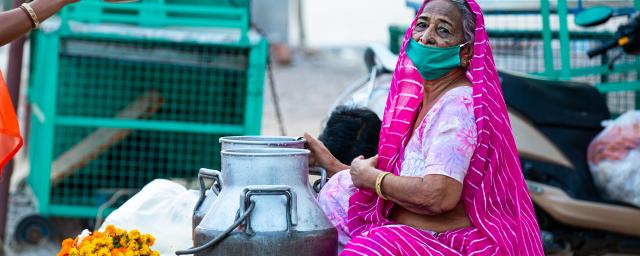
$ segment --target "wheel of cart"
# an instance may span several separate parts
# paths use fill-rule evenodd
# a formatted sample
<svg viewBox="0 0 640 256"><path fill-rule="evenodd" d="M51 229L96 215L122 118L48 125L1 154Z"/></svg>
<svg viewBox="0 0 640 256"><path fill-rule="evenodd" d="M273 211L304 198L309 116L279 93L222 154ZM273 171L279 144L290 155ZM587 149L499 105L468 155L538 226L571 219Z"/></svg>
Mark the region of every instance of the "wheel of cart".
<svg viewBox="0 0 640 256"><path fill-rule="evenodd" d="M14 241L18 244L23 244L34 245L38 244L43 241L51 240L52 236L52 226L48 219L37 214L33 214L21 219L15 229L13 237Z"/></svg>

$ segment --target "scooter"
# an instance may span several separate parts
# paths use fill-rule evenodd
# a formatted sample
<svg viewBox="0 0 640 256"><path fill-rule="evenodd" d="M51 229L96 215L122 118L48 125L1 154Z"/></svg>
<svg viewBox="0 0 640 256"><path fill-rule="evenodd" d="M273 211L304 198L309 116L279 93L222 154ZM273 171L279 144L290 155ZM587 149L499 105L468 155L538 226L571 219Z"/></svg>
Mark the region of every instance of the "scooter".
<svg viewBox="0 0 640 256"><path fill-rule="evenodd" d="M640 209L631 205L607 199L595 186L586 159L587 146L602 129L602 122L611 118L605 97L594 87L586 83L550 80L530 75L499 71L504 96L523 170L541 230L546 253L572 252L576 255L598 255L607 252L640 254ZM366 107L372 110L382 119L392 74L398 57L381 45L372 45L365 50L364 60L369 74L348 87L332 106L347 105ZM588 52L591 57L606 53L610 49L622 47L626 54L637 54L640 50L640 16L636 16L619 28L614 40ZM590 26L605 23L613 14L599 7L600 11L584 11L589 17L582 26Z"/></svg>

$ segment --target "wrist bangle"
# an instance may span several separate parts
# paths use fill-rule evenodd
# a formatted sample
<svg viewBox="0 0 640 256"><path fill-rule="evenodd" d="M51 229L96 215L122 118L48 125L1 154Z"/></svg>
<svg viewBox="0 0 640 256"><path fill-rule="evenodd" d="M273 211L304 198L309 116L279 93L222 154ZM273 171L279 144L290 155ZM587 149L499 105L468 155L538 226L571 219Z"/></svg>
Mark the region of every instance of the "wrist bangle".
<svg viewBox="0 0 640 256"><path fill-rule="evenodd" d="M377 177L375 186L375 190L378 196L384 200L388 200L383 194L381 186L383 180L387 175L392 174L389 172L383 172L385 173L380 173Z"/></svg>
<svg viewBox="0 0 640 256"><path fill-rule="evenodd" d="M40 23L38 18L35 12L31 6L27 3L23 3L20 7L31 19L32 24L33 28L37 28L38 27Z"/></svg>

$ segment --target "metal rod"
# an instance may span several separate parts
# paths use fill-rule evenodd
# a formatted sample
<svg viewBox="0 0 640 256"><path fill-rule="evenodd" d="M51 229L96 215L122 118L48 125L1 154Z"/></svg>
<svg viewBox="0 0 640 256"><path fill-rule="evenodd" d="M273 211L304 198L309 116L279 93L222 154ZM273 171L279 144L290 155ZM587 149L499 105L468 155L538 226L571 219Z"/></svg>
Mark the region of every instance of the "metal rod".
<svg viewBox="0 0 640 256"><path fill-rule="evenodd" d="M568 17L568 11L567 0L558 0L558 14L560 29L559 27L560 43L561 69L561 79L570 80L571 78L571 59L570 38L569 33L567 15Z"/></svg>
<svg viewBox="0 0 640 256"><path fill-rule="evenodd" d="M276 120L277 120L281 136L286 136L287 134L281 109L280 104L278 93L276 89L275 81L273 72L273 68L271 56L270 54L267 60L267 68L269 83L271 94L276 116Z"/></svg>
<svg viewBox="0 0 640 256"><path fill-rule="evenodd" d="M602 54L600 60L601 58L601 62L602 66L608 66L609 58L608 54ZM609 74L607 73L601 73L601 83L605 83L609 82ZM613 68L612 66L611 68Z"/></svg>
<svg viewBox="0 0 640 256"><path fill-rule="evenodd" d="M192 122L157 121L145 120L129 120L121 119L99 118L78 117L66 116L56 117L55 124L61 126L87 127L102 128L130 129L154 131L163 131L184 132L210 134L219 133L240 134L244 133L245 129L242 125L201 124Z"/></svg>
<svg viewBox="0 0 640 256"><path fill-rule="evenodd" d="M577 10L582 10L584 8L583 3L583 1L582 0L578 0L577 6Z"/></svg>
<svg viewBox="0 0 640 256"><path fill-rule="evenodd" d="M614 82L598 84L595 84L595 86L601 93L618 92L624 92L635 91L637 95L640 90L640 81L628 81L624 82Z"/></svg>
<svg viewBox="0 0 640 256"><path fill-rule="evenodd" d="M552 46L552 42L553 38L552 35L552 31L550 23L550 16L551 14L550 9L550 5L549 0L540 0L541 11L543 31L542 30L544 59L545 73L548 76L553 76L552 72L554 69Z"/></svg>
<svg viewBox="0 0 640 256"><path fill-rule="evenodd" d="M607 75L632 72L637 69L638 65L640 65L640 60L635 62L626 63L618 64L614 64L613 68L610 69L608 65L595 66L585 67L571 68L571 74L573 77L590 76L595 75L593 74ZM538 75L544 75L548 74L551 76L558 77L562 70L551 70L551 71L536 73L531 74Z"/></svg>
<svg viewBox="0 0 640 256"><path fill-rule="evenodd" d="M298 6L297 15L299 31L299 37L300 43L299 41L300 47L301 49L305 49L307 45L306 44L306 35L304 19L304 7L303 0L298 0Z"/></svg>
<svg viewBox="0 0 640 256"><path fill-rule="evenodd" d="M284 123L283 114L282 116L279 98L276 88L275 80L273 72L272 55L269 53L267 56L267 76L269 83L272 100L276 116L276 120L278 124L281 137L282 136L286 136L287 132ZM266 33L261 29L253 23L251 23L251 27L253 27L260 34L265 38L268 38Z"/></svg>

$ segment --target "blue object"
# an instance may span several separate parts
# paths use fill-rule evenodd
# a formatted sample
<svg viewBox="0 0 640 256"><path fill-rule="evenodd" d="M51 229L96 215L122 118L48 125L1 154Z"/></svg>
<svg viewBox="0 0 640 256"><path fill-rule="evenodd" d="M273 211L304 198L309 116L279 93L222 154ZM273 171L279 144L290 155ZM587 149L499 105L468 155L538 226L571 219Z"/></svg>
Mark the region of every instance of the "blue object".
<svg viewBox="0 0 640 256"><path fill-rule="evenodd" d="M406 6L413 9L416 14L424 1L416 0L406 0Z"/></svg>

